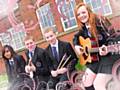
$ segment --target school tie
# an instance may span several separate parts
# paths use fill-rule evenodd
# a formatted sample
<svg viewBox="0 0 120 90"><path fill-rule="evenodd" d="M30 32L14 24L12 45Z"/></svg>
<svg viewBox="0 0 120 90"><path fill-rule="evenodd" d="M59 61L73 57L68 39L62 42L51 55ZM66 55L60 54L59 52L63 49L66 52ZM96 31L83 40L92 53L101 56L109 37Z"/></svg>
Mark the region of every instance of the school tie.
<svg viewBox="0 0 120 90"><path fill-rule="evenodd" d="M53 55L56 60L59 61L59 57L56 47L52 47Z"/></svg>
<svg viewBox="0 0 120 90"><path fill-rule="evenodd" d="M11 73L13 73L14 69L14 61L9 61L10 65Z"/></svg>
<svg viewBox="0 0 120 90"><path fill-rule="evenodd" d="M31 52L29 52L29 58L32 59L33 53Z"/></svg>
<svg viewBox="0 0 120 90"><path fill-rule="evenodd" d="M14 61L9 61L11 66L14 66Z"/></svg>

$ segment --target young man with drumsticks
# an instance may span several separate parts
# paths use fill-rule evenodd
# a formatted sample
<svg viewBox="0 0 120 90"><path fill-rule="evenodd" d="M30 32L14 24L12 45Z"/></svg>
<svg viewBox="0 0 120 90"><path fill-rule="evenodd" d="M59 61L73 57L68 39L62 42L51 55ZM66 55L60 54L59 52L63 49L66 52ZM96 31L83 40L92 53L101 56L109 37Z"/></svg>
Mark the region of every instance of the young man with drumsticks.
<svg viewBox="0 0 120 90"><path fill-rule="evenodd" d="M44 81L44 82L48 82L49 78L50 74L51 76L50 72L52 69L52 65L51 60L47 52L43 49L37 46L33 38L34 37L27 35L29 36L26 36L24 40L25 46L27 50L26 49L27 64L25 68L25 71L30 74L30 77L33 77L34 81L35 79L36 84L37 84Z"/></svg>
<svg viewBox="0 0 120 90"><path fill-rule="evenodd" d="M44 36L46 40L49 44L47 48L46 49L49 55L53 61L52 62L55 69L51 71L52 79L53 77L53 82L65 81L68 80L67 74L66 74L68 70L71 72L75 70L75 65L77 62L77 57L70 43L68 42L62 41L57 39L56 35L53 30L52 28L48 28L44 30ZM67 67L69 63L69 68L67 68Z"/></svg>

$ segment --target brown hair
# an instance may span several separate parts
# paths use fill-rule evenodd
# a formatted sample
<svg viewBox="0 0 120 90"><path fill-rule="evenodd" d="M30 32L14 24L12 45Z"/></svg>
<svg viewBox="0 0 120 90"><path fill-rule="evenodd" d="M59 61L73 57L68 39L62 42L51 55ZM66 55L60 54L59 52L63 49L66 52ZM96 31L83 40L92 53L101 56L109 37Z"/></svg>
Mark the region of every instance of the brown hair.
<svg viewBox="0 0 120 90"><path fill-rule="evenodd" d="M96 26L95 22L96 14L94 14L90 8L90 7L83 3L79 3L76 7L75 10L75 14L77 21L79 29L82 30L83 24L82 23L78 18L77 13L78 9L82 6L85 6L88 12L89 16L88 22L90 25L91 26L90 31L92 35L96 38L97 37L96 34Z"/></svg>
<svg viewBox="0 0 120 90"><path fill-rule="evenodd" d="M16 53L13 48L13 47L9 45L5 45L2 49L2 56L4 60L8 60L10 58L5 57L5 50L6 48L10 51L11 55L10 59L11 58L13 57L17 54Z"/></svg>

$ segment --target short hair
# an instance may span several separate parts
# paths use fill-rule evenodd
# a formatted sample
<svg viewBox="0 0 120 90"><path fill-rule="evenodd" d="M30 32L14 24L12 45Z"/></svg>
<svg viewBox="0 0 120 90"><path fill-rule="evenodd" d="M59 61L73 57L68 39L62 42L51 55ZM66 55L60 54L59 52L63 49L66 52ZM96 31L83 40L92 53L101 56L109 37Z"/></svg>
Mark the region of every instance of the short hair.
<svg viewBox="0 0 120 90"><path fill-rule="evenodd" d="M44 30L43 32L44 34L50 32L51 30L54 34L56 32L54 32L52 27L49 27L45 29Z"/></svg>
<svg viewBox="0 0 120 90"><path fill-rule="evenodd" d="M31 36L27 35L26 37L25 35L24 42L28 40L33 40L34 42L34 38Z"/></svg>

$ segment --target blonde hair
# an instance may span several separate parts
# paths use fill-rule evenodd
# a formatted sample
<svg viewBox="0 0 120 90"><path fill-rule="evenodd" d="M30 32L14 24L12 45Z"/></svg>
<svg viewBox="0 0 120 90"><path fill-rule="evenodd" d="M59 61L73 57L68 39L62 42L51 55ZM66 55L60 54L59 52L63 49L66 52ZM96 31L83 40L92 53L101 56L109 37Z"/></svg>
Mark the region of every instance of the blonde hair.
<svg viewBox="0 0 120 90"><path fill-rule="evenodd" d="M51 27L49 27L45 29L44 30L43 32L44 34L50 32L51 30L54 34L53 28Z"/></svg>
<svg viewBox="0 0 120 90"><path fill-rule="evenodd" d="M91 26L90 31L92 35L96 38L97 37L96 34L96 26L95 22L96 14L93 13L90 7L83 3L79 3L76 7L75 10L75 14L77 21L78 26L81 31L83 26L83 25L81 21L80 22L80 18L79 20L77 14L78 9L82 6L85 6L88 12L89 17L88 22L90 25Z"/></svg>
<svg viewBox="0 0 120 90"><path fill-rule="evenodd" d="M26 37L25 35L24 42L28 40L33 40L34 41L33 37L28 35Z"/></svg>

